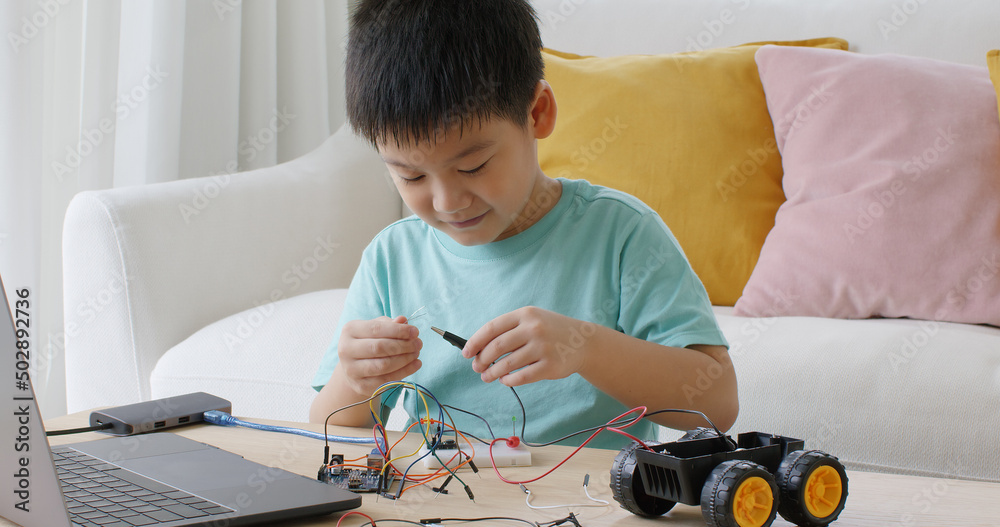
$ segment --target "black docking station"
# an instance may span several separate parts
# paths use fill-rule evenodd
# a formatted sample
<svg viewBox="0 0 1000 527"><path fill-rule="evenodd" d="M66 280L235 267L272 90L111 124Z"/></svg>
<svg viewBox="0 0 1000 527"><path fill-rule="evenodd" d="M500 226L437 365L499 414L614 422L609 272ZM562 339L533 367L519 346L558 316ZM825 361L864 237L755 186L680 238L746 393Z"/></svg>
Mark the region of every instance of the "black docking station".
<svg viewBox="0 0 1000 527"><path fill-rule="evenodd" d="M91 427L112 423L112 428L100 432L118 436L126 436L158 431L203 421L204 412L214 410L231 413L232 405L230 401L202 392L187 394L110 408L92 412L89 419Z"/></svg>

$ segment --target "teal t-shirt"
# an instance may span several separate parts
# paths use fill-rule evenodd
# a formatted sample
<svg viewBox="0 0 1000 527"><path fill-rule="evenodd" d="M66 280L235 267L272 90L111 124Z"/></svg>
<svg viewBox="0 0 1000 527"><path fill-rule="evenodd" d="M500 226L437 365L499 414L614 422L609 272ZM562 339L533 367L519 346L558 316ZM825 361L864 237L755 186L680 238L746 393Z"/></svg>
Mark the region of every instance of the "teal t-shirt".
<svg viewBox="0 0 1000 527"><path fill-rule="evenodd" d="M463 246L414 216L399 220L381 231L367 248L351 284L336 334L312 382L317 391L328 382L338 360L337 345L345 321L410 315L422 307L426 315L413 319L423 343L420 370L406 379L427 388L442 403L481 415L499 438L521 432L521 409L511 390L498 382L484 383L457 349L429 329L432 325L467 339L492 318L528 305L609 327L634 337L673 347L727 344L715 320L706 292L667 226L655 212L633 196L584 181L561 179L562 193L556 205L537 223L510 238L478 246ZM628 409L575 373L567 378L541 381L515 388L527 411L525 438L531 442L543 442L607 422ZM481 420L460 412L450 411L459 429L489 441L490 433ZM630 441L625 437L605 430L587 446L618 449ZM641 439L656 439L656 425L644 420L626 430ZM416 414L414 393L407 389L403 403L412 420ZM573 347L589 332L582 323L580 334L566 343ZM579 444L589 435L584 433L562 444Z"/></svg>

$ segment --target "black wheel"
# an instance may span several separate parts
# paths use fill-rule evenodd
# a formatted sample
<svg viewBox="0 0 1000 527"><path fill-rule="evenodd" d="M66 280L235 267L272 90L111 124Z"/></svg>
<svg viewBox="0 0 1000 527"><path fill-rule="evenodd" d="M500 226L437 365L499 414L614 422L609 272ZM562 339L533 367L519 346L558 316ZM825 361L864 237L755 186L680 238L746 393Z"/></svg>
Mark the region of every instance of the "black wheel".
<svg viewBox="0 0 1000 527"><path fill-rule="evenodd" d="M645 492L640 475L637 470L636 450L642 446L637 443L633 443L624 448L616 455L611 468L611 480L610 484L613 497L624 509L634 514L647 517L654 517L663 515L674 506L675 502L650 496Z"/></svg>
<svg viewBox="0 0 1000 527"><path fill-rule="evenodd" d="M803 527L821 527L835 521L844 508L848 493L848 479L844 468L837 458L817 450L804 451L800 450L788 454L782 461L776 473L777 484L781 493L779 512L783 518L790 522Z"/></svg>
<svg viewBox="0 0 1000 527"><path fill-rule="evenodd" d="M778 491L773 476L762 466L753 462L738 460L730 460L719 464L708 477L702 491L701 500L702 513L708 525L712 527L768 527L776 517L778 503Z"/></svg>

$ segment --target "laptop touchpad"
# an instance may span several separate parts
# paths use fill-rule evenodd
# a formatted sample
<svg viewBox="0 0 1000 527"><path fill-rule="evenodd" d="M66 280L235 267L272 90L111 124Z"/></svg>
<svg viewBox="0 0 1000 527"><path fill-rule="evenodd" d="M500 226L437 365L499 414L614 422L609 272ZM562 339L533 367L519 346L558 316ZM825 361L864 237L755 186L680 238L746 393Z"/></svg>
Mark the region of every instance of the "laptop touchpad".
<svg viewBox="0 0 1000 527"><path fill-rule="evenodd" d="M198 451L160 455L120 461L116 463L123 468L137 472L167 484L195 491L241 486L246 487L264 486L277 480L292 478L297 476L284 470L274 469L249 462L235 454L215 449L207 449Z"/></svg>

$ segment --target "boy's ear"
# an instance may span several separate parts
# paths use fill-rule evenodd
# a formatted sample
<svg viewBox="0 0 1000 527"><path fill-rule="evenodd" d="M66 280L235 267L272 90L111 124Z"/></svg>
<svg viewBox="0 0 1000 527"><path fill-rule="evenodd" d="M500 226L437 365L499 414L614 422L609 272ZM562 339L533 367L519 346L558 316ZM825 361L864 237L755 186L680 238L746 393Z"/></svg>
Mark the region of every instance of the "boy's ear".
<svg viewBox="0 0 1000 527"><path fill-rule="evenodd" d="M553 91L550 85L544 80L540 80L536 87L534 100L529 113L529 125L533 130L535 139L543 139L549 136L554 130L557 113L557 107Z"/></svg>

